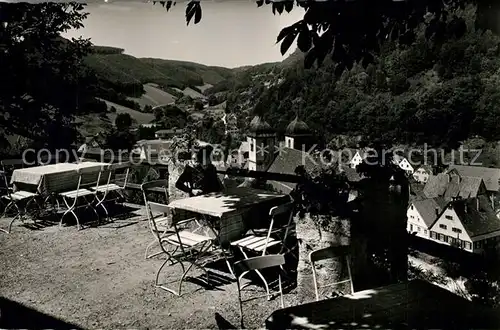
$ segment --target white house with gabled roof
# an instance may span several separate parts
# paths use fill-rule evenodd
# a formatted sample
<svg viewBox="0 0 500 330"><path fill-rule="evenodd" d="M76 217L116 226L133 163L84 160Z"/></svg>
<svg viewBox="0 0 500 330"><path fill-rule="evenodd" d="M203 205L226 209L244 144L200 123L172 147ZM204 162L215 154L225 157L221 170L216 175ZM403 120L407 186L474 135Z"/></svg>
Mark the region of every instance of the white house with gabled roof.
<svg viewBox="0 0 500 330"><path fill-rule="evenodd" d="M393 163L398 166L403 170L409 175L412 175L414 172L415 171L413 166L410 163L407 158L403 157L404 156L396 155L396 153L393 157Z"/></svg>
<svg viewBox="0 0 500 330"><path fill-rule="evenodd" d="M483 253L485 246L497 246L500 241L500 220L488 204L487 196L482 195L476 198L464 199L456 199L449 203L435 222L430 229L430 239L438 243L460 247L466 251L476 253Z"/></svg>
<svg viewBox="0 0 500 330"><path fill-rule="evenodd" d="M430 235L429 232L431 227L441 213L445 205L444 200L440 198L430 198L426 199L413 201L408 207L407 212L407 231L410 233L423 238L429 239Z"/></svg>

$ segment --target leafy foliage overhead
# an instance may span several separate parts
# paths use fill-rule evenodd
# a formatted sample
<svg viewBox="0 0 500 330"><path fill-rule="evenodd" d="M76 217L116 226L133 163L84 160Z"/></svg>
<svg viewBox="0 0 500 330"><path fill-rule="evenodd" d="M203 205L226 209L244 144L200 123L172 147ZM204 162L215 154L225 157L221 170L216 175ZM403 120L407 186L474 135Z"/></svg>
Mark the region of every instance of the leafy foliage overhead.
<svg viewBox="0 0 500 330"><path fill-rule="evenodd" d="M73 3L47 3L35 5L24 3L2 3L0 9L0 75L5 83L0 90L0 126L5 134L17 134L45 144L60 146L74 141L75 133L71 117L85 110L90 103L98 106L92 96L93 77L82 64L82 60L90 52L90 41L83 39L66 40L60 37L61 32L82 27L82 21L88 16L83 11L85 5Z"/></svg>
<svg viewBox="0 0 500 330"><path fill-rule="evenodd" d="M470 3L478 3L481 13L477 22L487 28L496 23L488 15L496 4L491 0L476 1L472 0L375 0L331 1L284 0L280 1L264 0L256 0L256 6L271 5L273 13L281 14L293 10L295 6L303 8L305 12L303 19L283 29L277 37L277 43L281 43L281 53L285 54L295 40L299 49L307 54L305 58L305 65L307 69L315 63L321 65L328 54L337 64L336 70L338 74L347 69L352 69L354 62L361 62L365 67L374 61L375 55L379 53L381 43L388 39L403 44L411 44L415 39L415 29L422 23L426 24L425 37L439 44L451 36L461 36L465 31L465 22L450 13L459 8L463 8ZM194 17L195 25L202 19L200 0L190 0L186 7L186 18L188 25ZM177 1L160 1L159 3L168 11Z"/></svg>
<svg viewBox="0 0 500 330"><path fill-rule="evenodd" d="M227 111L235 113L241 127L247 125L253 113L263 113L266 120L278 129L283 129L298 114L319 136L331 141L345 135L347 140L336 143L337 147L356 147L355 137L360 137L369 142L380 140L388 144L395 143L456 147L460 142L477 134L488 141L497 141L500 137L499 107L500 65L499 52L500 38L490 32L484 32L474 27L476 8L470 6L452 13L465 20L467 27L465 34L460 38L451 38L437 45L425 37L425 24L417 28L415 41L411 46L400 47L397 42L386 42L375 62L364 69L359 63L336 79L334 70L336 63L330 59L326 60L321 68L304 69L301 61L287 67L249 72L249 76L237 75L230 83L217 85L212 89L217 92L227 91Z"/></svg>

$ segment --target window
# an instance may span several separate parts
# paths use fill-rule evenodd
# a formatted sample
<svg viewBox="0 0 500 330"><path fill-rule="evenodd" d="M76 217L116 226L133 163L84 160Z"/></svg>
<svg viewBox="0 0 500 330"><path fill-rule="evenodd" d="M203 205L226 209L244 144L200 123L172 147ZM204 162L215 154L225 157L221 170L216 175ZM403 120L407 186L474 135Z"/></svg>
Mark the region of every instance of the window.
<svg viewBox="0 0 500 330"><path fill-rule="evenodd" d="M453 217L449 215L446 215L445 218L449 220L453 220Z"/></svg>
<svg viewBox="0 0 500 330"><path fill-rule="evenodd" d="M439 228L446 230L447 228L447 226L443 224L441 224L440 223Z"/></svg>
<svg viewBox="0 0 500 330"><path fill-rule="evenodd" d="M464 242L465 244L465 248L470 250L471 248L471 243L469 242Z"/></svg>
<svg viewBox="0 0 500 330"><path fill-rule="evenodd" d="M444 241L444 235L439 233L438 234L438 240L440 241Z"/></svg>
<svg viewBox="0 0 500 330"><path fill-rule="evenodd" d="M424 234L427 235L427 230L424 230Z"/></svg>
<svg viewBox="0 0 500 330"><path fill-rule="evenodd" d="M430 237L434 239L438 238L437 237L437 233L433 231L430 232Z"/></svg>
<svg viewBox="0 0 500 330"><path fill-rule="evenodd" d="M253 143L250 143L250 151L253 152L254 151L254 147Z"/></svg>
<svg viewBox="0 0 500 330"><path fill-rule="evenodd" d="M417 227L417 231L420 232L421 230L421 228L419 227Z"/></svg>
<svg viewBox="0 0 500 330"><path fill-rule="evenodd" d="M458 234L462 233L462 230L457 228L452 228L452 231L456 233L460 233Z"/></svg>
<svg viewBox="0 0 500 330"><path fill-rule="evenodd" d="M410 207L413 211L414 207L412 204Z"/></svg>
<svg viewBox="0 0 500 330"><path fill-rule="evenodd" d="M410 232L413 232L413 226L414 225L410 224Z"/></svg>

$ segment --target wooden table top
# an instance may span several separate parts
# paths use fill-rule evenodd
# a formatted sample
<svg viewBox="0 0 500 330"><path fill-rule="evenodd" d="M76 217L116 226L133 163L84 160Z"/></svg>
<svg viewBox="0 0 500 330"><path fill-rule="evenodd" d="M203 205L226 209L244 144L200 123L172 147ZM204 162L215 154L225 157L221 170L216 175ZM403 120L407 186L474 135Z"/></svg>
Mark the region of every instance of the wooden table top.
<svg viewBox="0 0 500 330"><path fill-rule="evenodd" d="M214 193L193 197L178 200L171 202L168 206L174 209L179 209L215 217L219 217L230 216L242 210L257 204L263 203L278 198L285 198L286 195L260 190L249 188L236 188L220 193Z"/></svg>
<svg viewBox="0 0 500 330"><path fill-rule="evenodd" d="M359 292L350 298L344 297L329 299L291 307L275 311L266 321L266 329L344 329L348 328L363 329L415 328L434 329L448 329L452 328L469 329L500 329L500 313L473 303L433 284L419 280L415 280L404 284L397 284L371 290Z"/></svg>

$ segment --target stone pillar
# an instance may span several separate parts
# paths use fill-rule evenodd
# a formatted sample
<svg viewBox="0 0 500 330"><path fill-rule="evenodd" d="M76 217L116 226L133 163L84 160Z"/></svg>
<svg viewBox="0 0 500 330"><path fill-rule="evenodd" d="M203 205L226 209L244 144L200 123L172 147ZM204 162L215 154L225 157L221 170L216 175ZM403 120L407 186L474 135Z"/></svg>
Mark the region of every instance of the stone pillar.
<svg viewBox="0 0 500 330"><path fill-rule="evenodd" d="M408 242L406 228L406 209L408 205L408 197L407 189L400 187L399 191L391 190L389 183L372 179L367 181L363 188L363 195L360 215L352 234L354 240L358 241L358 245L360 249L358 256L360 262L356 269L357 284L360 290L407 280L408 248ZM362 248L366 244L366 256L362 256ZM378 268L374 262L377 261Z"/></svg>

